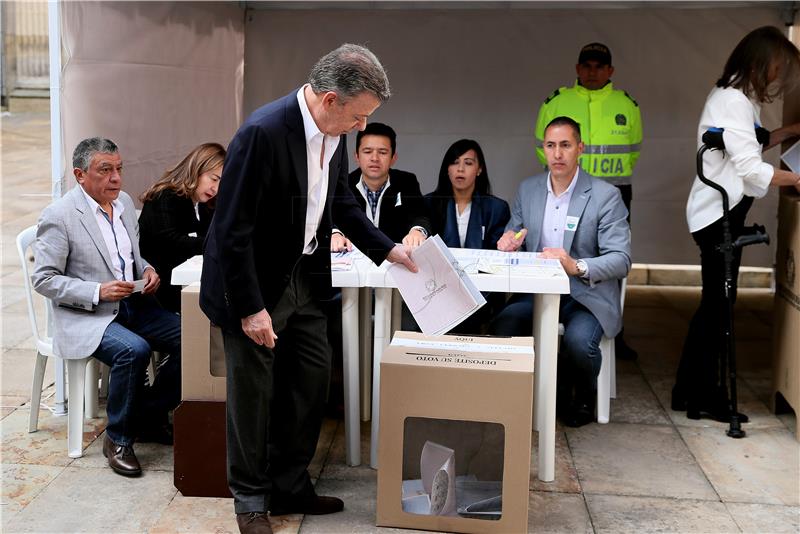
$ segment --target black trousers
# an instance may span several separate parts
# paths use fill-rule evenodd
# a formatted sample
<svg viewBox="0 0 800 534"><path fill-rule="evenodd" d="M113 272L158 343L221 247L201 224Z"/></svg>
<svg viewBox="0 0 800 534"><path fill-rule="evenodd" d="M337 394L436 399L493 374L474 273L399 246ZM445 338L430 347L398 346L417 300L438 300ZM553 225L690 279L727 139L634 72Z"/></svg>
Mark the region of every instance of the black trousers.
<svg viewBox="0 0 800 534"><path fill-rule="evenodd" d="M312 296L307 261L304 256L296 264L286 291L271 314L273 328L278 337L274 350L257 345L240 330L223 332L227 374L227 462L229 487L234 497L235 513L268 512L271 500L308 496L314 492L307 468L314 454L319 436L329 381L331 360L326 331L327 320L320 304Z"/></svg>
<svg viewBox="0 0 800 534"><path fill-rule="evenodd" d="M702 292L700 305L691 320L676 378L675 393L684 398L694 407L713 407L727 404L727 390L725 378L720 376L720 365L726 353L724 333L726 325L726 309L728 305L724 290L725 271L723 254L715 249L724 240L721 219L691 235L700 249L701 259ZM753 201L753 197L744 197L742 201L730 210L729 219L733 241L742 235L746 216ZM732 296L735 301L741 256L741 248L734 252L732 268L733 277Z"/></svg>

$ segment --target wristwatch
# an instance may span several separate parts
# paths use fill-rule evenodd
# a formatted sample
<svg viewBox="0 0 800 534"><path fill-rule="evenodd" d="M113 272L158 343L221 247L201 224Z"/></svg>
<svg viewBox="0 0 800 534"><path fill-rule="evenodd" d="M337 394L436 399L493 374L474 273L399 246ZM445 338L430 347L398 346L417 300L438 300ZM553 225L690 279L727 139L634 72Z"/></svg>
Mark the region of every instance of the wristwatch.
<svg viewBox="0 0 800 534"><path fill-rule="evenodd" d="M583 277L587 273L588 269L588 267L586 263L583 259L578 259L576 262L576 268L578 272L578 276Z"/></svg>
<svg viewBox="0 0 800 534"><path fill-rule="evenodd" d="M429 235L427 231L424 227L420 226L415 226L410 229L412 230L416 230L423 234L423 235L426 239L430 236Z"/></svg>

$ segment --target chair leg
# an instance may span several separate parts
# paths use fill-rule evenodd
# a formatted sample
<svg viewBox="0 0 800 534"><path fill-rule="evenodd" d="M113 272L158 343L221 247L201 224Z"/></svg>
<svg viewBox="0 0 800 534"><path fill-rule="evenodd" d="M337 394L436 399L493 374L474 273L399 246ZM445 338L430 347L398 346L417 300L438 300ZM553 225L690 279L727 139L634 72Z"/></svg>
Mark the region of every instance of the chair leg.
<svg viewBox="0 0 800 534"><path fill-rule="evenodd" d="M88 419L98 418L98 396L99 362L93 358L87 363L86 374L86 378L84 394L84 416Z"/></svg>
<svg viewBox="0 0 800 534"><path fill-rule="evenodd" d="M104 364L105 363L98 362L100 367L100 378L99 397L107 399L108 395L109 382L110 376L110 367Z"/></svg>
<svg viewBox="0 0 800 534"><path fill-rule="evenodd" d="M60 416L66 415L67 409L66 398L67 400L65 381L65 364L63 359L58 358L54 361L55 381L55 397L54 414Z"/></svg>
<svg viewBox="0 0 800 534"><path fill-rule="evenodd" d="M68 419L68 455L72 458L78 458L82 456L83 450L82 446L84 413L83 406L83 402L86 373L86 368L89 358L82 358L80 359L70 359L66 360L68 379L68 396L69 400Z"/></svg>
<svg viewBox="0 0 800 534"><path fill-rule="evenodd" d="M614 341L603 336L600 344L601 354L601 369L598 377L597 390L597 421L601 424L605 424L609 422L610 412L610 406L611 366L610 362L614 356L611 347Z"/></svg>
<svg viewBox="0 0 800 534"><path fill-rule="evenodd" d="M37 352L32 384L31 391L31 395L28 432L36 432L38 429L38 422L42 390L44 377L48 357Z"/></svg>
<svg viewBox="0 0 800 534"><path fill-rule="evenodd" d="M610 357L609 358L610 382L610 397L616 399L617 397L616 365L615 342L612 340L609 344Z"/></svg>

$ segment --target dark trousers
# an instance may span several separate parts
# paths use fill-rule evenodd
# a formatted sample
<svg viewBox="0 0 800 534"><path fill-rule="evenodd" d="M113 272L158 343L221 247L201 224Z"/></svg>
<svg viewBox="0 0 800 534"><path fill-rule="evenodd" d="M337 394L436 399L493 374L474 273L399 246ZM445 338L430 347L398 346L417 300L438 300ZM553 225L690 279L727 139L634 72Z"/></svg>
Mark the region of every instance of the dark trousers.
<svg viewBox="0 0 800 534"><path fill-rule="evenodd" d="M701 261L702 292L700 305L691 320L676 378L675 393L696 407L724 406L727 400L727 390L724 377L720 377L720 364L725 354L726 309L728 305L724 290L725 271L723 255L716 248L723 240L722 224L721 219L691 235L700 249ZM747 213L753 201L750 196L745 198L730 211L729 220L733 241L742 234ZM741 248L734 251L732 269L733 277L732 296L735 302L738 275L741 258Z"/></svg>
<svg viewBox="0 0 800 534"><path fill-rule="evenodd" d="M326 332L327 319L320 304L312 296L307 265L308 261L303 257L296 264L284 294L271 314L273 328L278 337L274 350L257 345L240 330L223 330L227 375L227 448L228 482L232 494L236 513L265 512L270 509L270 501L311 495L314 491L307 468L314 454L320 431L330 374L330 355Z"/></svg>
<svg viewBox="0 0 800 534"><path fill-rule="evenodd" d="M564 327L564 333L558 355L558 373L559 389L569 392L575 391L575 398L589 404L596 395L596 386L601 364L601 354L599 346L603 333L600 323L587 308L568 295L562 295L560 301L559 318ZM532 336L533 310L532 296L528 295L515 295L509 301L508 305L495 317L490 326L490 333L494 335L509 336Z"/></svg>
<svg viewBox="0 0 800 534"><path fill-rule="evenodd" d="M107 326L100 344L93 356L110 367L107 407L108 424L106 430L112 441L119 445L132 445L138 432L149 424L155 425L165 423L168 411L174 409L180 401L180 320L178 316L156 305L151 298L138 295L134 295L121 301L117 318ZM159 368L152 386L145 386L145 377L152 349L169 355Z"/></svg>
<svg viewBox="0 0 800 534"><path fill-rule="evenodd" d="M620 191L624 205L628 211L628 215L627 220L630 224L630 216L632 196L632 185L629 184L625 185L616 185L617 189Z"/></svg>

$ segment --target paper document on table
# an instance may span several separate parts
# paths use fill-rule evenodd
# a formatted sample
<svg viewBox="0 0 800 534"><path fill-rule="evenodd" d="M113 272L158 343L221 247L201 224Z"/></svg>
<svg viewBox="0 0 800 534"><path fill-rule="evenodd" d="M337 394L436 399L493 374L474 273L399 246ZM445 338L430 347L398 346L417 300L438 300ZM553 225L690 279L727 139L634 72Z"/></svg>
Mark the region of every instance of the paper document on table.
<svg viewBox="0 0 800 534"><path fill-rule="evenodd" d="M507 275L535 277L538 278L550 278L562 276L564 272L559 260L538 258L521 262L518 261L514 258L507 258L505 262L497 262L494 259L482 258L478 261L477 268L480 273Z"/></svg>
<svg viewBox="0 0 800 534"><path fill-rule="evenodd" d="M364 256L357 248L353 248L350 252L345 250L338 252L331 252L331 271L350 271L352 268L355 260Z"/></svg>
<svg viewBox="0 0 800 534"><path fill-rule="evenodd" d="M784 162L789 168L792 172L800 174L800 140L795 143L781 155L781 158Z"/></svg>
<svg viewBox="0 0 800 534"><path fill-rule="evenodd" d="M388 271L394 280L404 301L414 317L423 333L427 335L439 335L447 332L459 324L484 305L486 301L467 274L459 268L459 264L438 235L429 238L421 245L412 250L411 257L419 269L419 273L412 273L402 266L394 264L389 267Z"/></svg>

